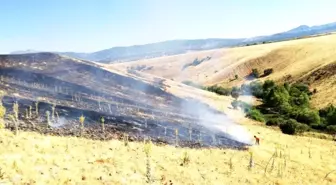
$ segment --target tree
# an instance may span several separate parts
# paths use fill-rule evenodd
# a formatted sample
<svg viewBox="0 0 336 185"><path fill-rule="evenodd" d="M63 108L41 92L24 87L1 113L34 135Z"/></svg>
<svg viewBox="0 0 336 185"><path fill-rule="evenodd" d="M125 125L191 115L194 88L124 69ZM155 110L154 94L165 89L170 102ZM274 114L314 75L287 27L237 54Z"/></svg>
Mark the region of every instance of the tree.
<svg viewBox="0 0 336 185"><path fill-rule="evenodd" d="M336 125L336 107L333 105L329 105L329 106L323 109L319 110L319 114L321 118L322 117L326 125Z"/></svg>
<svg viewBox="0 0 336 185"><path fill-rule="evenodd" d="M215 93L220 95L229 96L231 94L231 90L230 88L226 88L215 85L207 87L204 89Z"/></svg>
<svg viewBox="0 0 336 185"><path fill-rule="evenodd" d="M320 124L320 117L318 113L316 111L308 109L309 108L306 108L300 111L299 112L296 118L297 121L303 123L305 123L309 125L318 124Z"/></svg>
<svg viewBox="0 0 336 185"><path fill-rule="evenodd" d="M270 80L266 80L262 86L265 96L266 95L269 93L272 88L276 87L276 85L274 81Z"/></svg>
<svg viewBox="0 0 336 185"><path fill-rule="evenodd" d="M231 96L237 100L239 97L240 93L240 89L237 87L233 87L231 92Z"/></svg>
<svg viewBox="0 0 336 185"><path fill-rule="evenodd" d="M310 103L309 102L309 97L305 92L301 92L299 90L297 94L297 92L291 94L291 99L290 101L292 106L303 107L301 108L309 107ZM297 89L295 88L291 88L291 90L293 89Z"/></svg>
<svg viewBox="0 0 336 185"><path fill-rule="evenodd" d="M264 115L258 110L254 108L252 108L246 115L246 117L250 118L257 121L264 122L265 120Z"/></svg>
<svg viewBox="0 0 336 185"><path fill-rule="evenodd" d="M301 92L303 92L307 94L310 94L309 86L305 84L301 83L297 83L293 85L292 84L292 88L296 88L297 89Z"/></svg>
<svg viewBox="0 0 336 185"><path fill-rule="evenodd" d="M263 98L264 96L264 94L262 86L263 86L262 82L258 81L254 81L250 83L250 87L252 95L258 98Z"/></svg>
<svg viewBox="0 0 336 185"><path fill-rule="evenodd" d="M288 102L290 98L289 94L284 87L280 86L275 86L277 87L272 88L268 94L267 92L267 94L263 100L265 104L266 105L270 107L275 107L278 111L280 107L280 106L284 104L288 103Z"/></svg>

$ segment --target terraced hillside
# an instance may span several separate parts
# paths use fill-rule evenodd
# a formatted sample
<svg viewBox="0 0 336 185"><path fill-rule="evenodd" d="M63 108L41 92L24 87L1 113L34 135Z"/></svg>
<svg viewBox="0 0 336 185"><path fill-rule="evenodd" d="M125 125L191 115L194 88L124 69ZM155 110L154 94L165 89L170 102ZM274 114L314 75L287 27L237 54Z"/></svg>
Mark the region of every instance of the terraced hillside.
<svg viewBox="0 0 336 185"><path fill-rule="evenodd" d="M253 46L224 49L211 50L159 58L125 63L107 65L111 68L133 68L151 74L178 81L190 80L194 82L206 85L219 84L226 86L230 86L239 85L247 81L246 78L251 72L254 67L261 72L266 69L271 68L275 71L270 75L260 80L271 79L281 82L288 81L292 82L297 81L309 81L311 89L317 88L317 92L313 98L313 105L319 108L326 106L329 103L336 103L336 93L331 93L336 91L336 73L335 69L336 61L336 34L331 35L267 44ZM236 75L238 75L238 79L234 80Z"/></svg>

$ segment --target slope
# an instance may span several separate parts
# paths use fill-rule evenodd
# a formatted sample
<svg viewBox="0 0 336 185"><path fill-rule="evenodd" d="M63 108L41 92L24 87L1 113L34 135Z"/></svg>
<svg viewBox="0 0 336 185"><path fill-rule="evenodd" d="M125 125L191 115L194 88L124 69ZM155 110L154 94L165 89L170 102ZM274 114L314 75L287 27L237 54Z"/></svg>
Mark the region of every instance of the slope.
<svg viewBox="0 0 336 185"><path fill-rule="evenodd" d="M112 65L110 70L92 63L47 53L30 55L0 56L2 89L9 93L4 98L4 104L9 110L8 114L12 113L11 108L15 100L19 101L20 113L20 124L25 121L46 125L44 114L46 110L51 110L52 104L56 103L56 111L70 124L78 125L78 118L82 113L88 118L84 128L88 138L77 138L77 128L65 138L66 134L57 132L57 127L52 124L52 130L44 130L41 134L23 131L26 127L21 127L17 136L7 130L0 130L0 167L0 182L6 184L145 184L148 176L157 184L192 184L335 184L335 155L336 149L332 141L296 136L283 135L277 130L262 127L257 123L246 119L239 111L231 109L229 105L233 98L228 97L219 97L212 93L193 88L174 81L164 79L126 68L116 71ZM243 124L252 133L256 133L261 139L261 145L250 147L252 154L252 169L248 167L251 160L251 155L244 150L212 148L198 149L182 148L169 145L153 145L150 152L149 163L146 164L143 142L128 142L127 137L116 137L124 141L113 140L109 135L118 132L130 134L130 141L139 134L151 136L155 133L163 133L162 128L167 127L168 141L175 142L174 129L179 128L178 141L183 147L183 140L188 139L188 131L184 128L191 125L196 136L191 139L196 140L201 136L201 143L211 145L214 132L203 125L221 126L231 126L230 122ZM25 118L24 112L27 107L40 100L39 119ZM97 125L96 120L103 114L106 118L106 141L91 140L105 134L100 131L100 126L90 128L90 124ZM241 137L249 137L246 133L232 130ZM222 140L223 144L237 144L229 140ZM137 128L144 131L134 131L134 137L131 128ZM218 113L215 109L223 110L226 115ZM206 102L210 107L195 101L195 100ZM222 123L218 125L213 125L214 120ZM49 136L44 133L54 134L62 136ZM209 121L203 123L201 117ZM191 107L191 111L183 111ZM6 120L9 125L14 124ZM150 171L145 170L149 166Z"/></svg>
<svg viewBox="0 0 336 185"><path fill-rule="evenodd" d="M271 79L281 82L288 80L292 82L301 80L301 78L309 79L309 75L315 75L314 71L320 70L327 71L329 75L328 78L321 78L310 82L311 88L316 88L318 93L314 97L313 104L319 107L324 106L329 103L336 103L336 93L330 94L328 101L319 101L325 98L325 91L331 92L335 87L335 68L329 66L335 64L336 52L335 48L336 42L336 34L330 35L268 44L253 46L225 49L221 49L204 51L146 60L141 60L127 63L113 64L108 66L116 68L129 68L138 69L144 72L170 79L178 81L183 81L188 80L205 85L221 84L227 86L239 85L247 81L246 77L250 74L252 69L255 68L262 72L264 70L268 68L273 68L274 73L260 80ZM236 74L239 80L234 80ZM331 88L326 86L331 84Z"/></svg>
<svg viewBox="0 0 336 185"><path fill-rule="evenodd" d="M206 104L190 98L185 99L165 91L167 87L165 80L160 78L142 79L131 73L108 70L94 63L74 59L50 53L39 53L37 54L13 55L0 55L0 66L1 82L0 89L8 93L3 99L3 102L12 115L14 103L18 102L20 110L19 116L22 120L20 127L27 130L31 130L60 135L80 135L84 134L88 138L100 139L121 138L128 134L131 140L139 140L148 136L159 142L174 144L178 135L181 145L206 146L215 145L226 147L240 147L246 145L237 141L228 134L217 128L218 124L224 126L236 125L227 116ZM85 129L79 127L79 118L82 115L86 117ZM105 119L105 130L101 131L101 116ZM202 143L197 142L202 134ZM37 129L36 125L43 127ZM32 115L32 111L37 112ZM223 121L228 122L223 125ZM11 129L14 129L12 124Z"/></svg>
<svg viewBox="0 0 336 185"><path fill-rule="evenodd" d="M5 184L138 184L147 184L147 175L153 180L153 184L204 184L249 184L253 185L264 184L277 184L281 185L298 184L311 185L315 184L328 185L335 184L336 175L335 171L336 167L336 150L334 142L320 139L292 136L282 134L278 131L256 125L251 125L250 121L246 127L254 132L260 133L261 145L249 149L253 154L253 167L249 170L250 156L248 152L229 149L183 149L170 146L163 146L153 145L150 152L149 165L150 173L146 169L146 158L143 143L113 140L109 141L97 141L73 137L44 136L36 133L28 132L21 132L16 136L11 132L4 130L0 130L0 158L0 164L1 172L0 183ZM277 157L272 158L277 151Z"/></svg>

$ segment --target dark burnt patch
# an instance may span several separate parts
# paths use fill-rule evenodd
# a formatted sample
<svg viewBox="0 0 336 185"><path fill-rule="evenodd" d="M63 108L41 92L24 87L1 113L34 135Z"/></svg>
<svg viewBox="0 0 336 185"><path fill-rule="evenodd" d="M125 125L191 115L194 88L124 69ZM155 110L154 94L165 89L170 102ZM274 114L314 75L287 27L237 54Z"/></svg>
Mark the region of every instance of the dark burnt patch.
<svg viewBox="0 0 336 185"><path fill-rule="evenodd" d="M20 130L34 131L46 134L68 136L79 136L79 118L82 114L86 117L85 122L84 137L92 139L122 139L126 133L131 140L140 141L147 137L151 138L154 142L164 144L176 144L176 130L178 130L178 145L185 147L220 147L241 148L247 144L232 140L224 133L210 130L198 123L205 120L199 120L203 117L198 112L183 110L185 104L191 107L202 107L215 115L221 115L222 113L213 109L206 105L192 99L184 100L164 91L164 82L155 85L107 71L87 62L78 62L52 54L44 53L43 54L7 56L0 56L0 70L1 80L0 88L8 93L3 99L3 103L11 115L13 102L18 102L20 111ZM52 121L51 128L47 127L46 120L46 111L51 111L54 105L59 118ZM35 111L35 102L39 102L39 115L29 118L25 115L30 106ZM100 118L105 117L106 133L101 133ZM7 128L13 129L10 123Z"/></svg>

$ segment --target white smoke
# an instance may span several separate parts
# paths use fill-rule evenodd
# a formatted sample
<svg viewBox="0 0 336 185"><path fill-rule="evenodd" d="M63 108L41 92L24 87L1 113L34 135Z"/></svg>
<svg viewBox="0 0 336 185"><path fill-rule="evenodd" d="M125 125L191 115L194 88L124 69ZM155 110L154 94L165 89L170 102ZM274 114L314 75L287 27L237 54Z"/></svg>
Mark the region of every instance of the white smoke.
<svg viewBox="0 0 336 185"><path fill-rule="evenodd" d="M199 118L198 124L199 124L214 132L217 132L228 135L231 139L247 144L251 145L253 142L251 134L242 126L239 125L235 123L224 114L222 113L217 113L213 111L209 108L202 104L198 104L186 102L184 104L183 102L181 109L185 112L189 114L198 115L198 120Z"/></svg>
<svg viewBox="0 0 336 185"><path fill-rule="evenodd" d="M67 124L67 122L66 118L62 117L59 117L55 122L54 121L52 125L51 123L51 127L56 128L62 127L63 126Z"/></svg>

